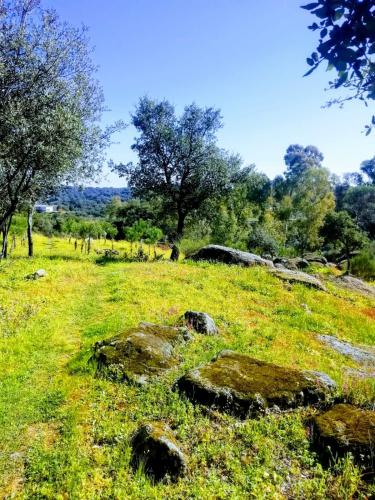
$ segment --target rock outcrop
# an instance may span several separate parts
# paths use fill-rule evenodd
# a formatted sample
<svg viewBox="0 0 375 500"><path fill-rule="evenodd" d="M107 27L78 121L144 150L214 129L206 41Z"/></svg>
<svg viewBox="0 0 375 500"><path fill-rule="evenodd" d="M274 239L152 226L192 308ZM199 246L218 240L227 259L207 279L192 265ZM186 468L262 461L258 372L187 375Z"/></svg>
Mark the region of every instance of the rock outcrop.
<svg viewBox="0 0 375 500"><path fill-rule="evenodd" d="M367 284L360 279L349 275L343 275L333 279L333 282L337 285L343 288L353 291L370 298L375 298L375 287Z"/></svg>
<svg viewBox="0 0 375 500"><path fill-rule="evenodd" d="M313 276L303 272L299 271L295 271L280 267L277 267L277 269L271 271L273 275L283 280L287 281L291 283L298 283L303 284L307 286L326 291L326 288L321 281L317 278Z"/></svg>
<svg viewBox="0 0 375 500"><path fill-rule="evenodd" d="M327 260L324 256L316 254L310 253L304 255L304 259L310 264L316 264L325 266L328 262Z"/></svg>
<svg viewBox="0 0 375 500"><path fill-rule="evenodd" d="M242 354L227 350L222 352L208 364L189 371L176 382L176 388L193 401L204 405L211 406L242 418L251 417L263 413L268 409L286 409L318 403L329 399L335 388L335 384L327 375L316 372L302 371L286 368L261 361Z"/></svg>
<svg viewBox="0 0 375 500"><path fill-rule="evenodd" d="M305 269L309 266L309 262L304 259L298 257L289 259L287 258L278 257L273 260L274 265L279 264L283 265L281 266L290 270L296 270Z"/></svg>
<svg viewBox="0 0 375 500"><path fill-rule="evenodd" d="M205 312L185 311L184 317L188 326L192 328L199 333L207 335L218 335L218 330L213 319Z"/></svg>
<svg viewBox="0 0 375 500"><path fill-rule="evenodd" d="M319 335L318 338L324 343L328 345L338 352L346 356L363 365L375 367L375 350L369 347L359 346L355 346L347 342L339 340L335 337L327 335Z"/></svg>
<svg viewBox="0 0 375 500"><path fill-rule="evenodd" d="M264 259L257 255L227 247L218 245L209 245L202 248L190 256L189 259L196 261L213 261L228 264L240 265L248 267L257 265L262 266L273 267L272 261Z"/></svg>
<svg viewBox="0 0 375 500"><path fill-rule="evenodd" d="M142 426L135 434L132 439L132 456L131 460L133 468L136 469L141 465L144 469L145 473L156 480L161 480L167 476L174 481L179 477L185 475L187 471L187 465L186 458L175 438L171 429L165 424L161 422L154 422Z"/></svg>
<svg viewBox="0 0 375 500"><path fill-rule="evenodd" d="M160 375L169 369L178 364L178 360L174 354L173 347L176 342L189 339L188 329L156 325L149 323L141 323L138 327L130 329L121 334L109 339L98 342L94 345L94 351L91 361L97 365L97 373L118 381L126 381L141 384L147 383L151 377Z"/></svg>
<svg viewBox="0 0 375 500"><path fill-rule="evenodd" d="M324 461L327 465L338 457L350 452L357 463L365 468L371 474L375 473L374 451L375 435L375 411L364 410L348 404L337 404L327 411L313 418L312 423L312 436L314 444L320 452Z"/></svg>

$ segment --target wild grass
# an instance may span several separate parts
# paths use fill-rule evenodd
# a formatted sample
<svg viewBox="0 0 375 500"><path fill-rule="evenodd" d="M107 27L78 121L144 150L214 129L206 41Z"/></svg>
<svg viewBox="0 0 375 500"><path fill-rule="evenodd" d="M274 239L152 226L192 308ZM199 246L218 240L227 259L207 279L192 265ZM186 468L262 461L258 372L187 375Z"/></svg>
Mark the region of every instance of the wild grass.
<svg viewBox="0 0 375 500"><path fill-rule="evenodd" d="M339 392L362 404L375 403L375 379L354 379L349 370L359 366L318 341L317 334L334 335L341 339L367 345L375 345L374 301L329 285L327 293L295 285L291 287L271 276L262 268L242 268L204 263L158 261L141 263L108 262L98 266L96 253L82 254L65 240L37 237L34 259L25 258L26 248L18 246L9 261L0 264L0 498L128 498L132 499L231 498L350 498L356 493L361 499L375 495L375 487L361 481L360 472L349 458L339 461L334 469L324 470L309 445L305 421L313 410L302 410L240 422L231 417L193 405L171 390L174 381L187 369L208 361L221 349L230 348L283 366L324 371L338 383ZM178 323L187 309L207 311L215 320L222 334L216 338L195 334L192 341L177 348L182 364L144 388L97 379L88 363L93 342L112 336L142 321L173 325ZM140 424L155 419L167 421L174 430L189 459L189 475L176 483L153 483L140 471L134 473L130 467L130 436ZM29 282L24 276L43 267L49 276ZM128 243L118 242L115 247L121 252L129 251Z"/></svg>

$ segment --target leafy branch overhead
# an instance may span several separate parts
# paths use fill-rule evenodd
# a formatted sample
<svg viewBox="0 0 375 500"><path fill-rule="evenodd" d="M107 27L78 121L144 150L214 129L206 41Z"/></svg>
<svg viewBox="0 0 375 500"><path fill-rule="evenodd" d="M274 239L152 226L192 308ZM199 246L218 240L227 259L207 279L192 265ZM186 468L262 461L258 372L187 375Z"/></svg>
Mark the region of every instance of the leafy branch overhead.
<svg viewBox="0 0 375 500"><path fill-rule="evenodd" d="M304 76L310 75L323 61L328 61L328 70L336 69L337 77L329 83L331 89L344 88L350 92L347 96L333 100L328 104L337 103L341 104L345 101L359 99L367 105L367 101L375 99L375 5L373 0L321 0L301 6L319 19L309 27L310 30L319 32L319 43L316 49L307 60L310 69ZM371 132L371 127L375 125L375 116L373 116L371 125L366 126L367 134Z"/></svg>

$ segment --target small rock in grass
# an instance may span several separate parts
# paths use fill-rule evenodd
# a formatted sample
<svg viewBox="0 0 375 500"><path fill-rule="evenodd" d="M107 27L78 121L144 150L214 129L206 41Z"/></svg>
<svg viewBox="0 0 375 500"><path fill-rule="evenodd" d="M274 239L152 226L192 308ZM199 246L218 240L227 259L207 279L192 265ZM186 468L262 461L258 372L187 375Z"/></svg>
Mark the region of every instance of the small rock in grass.
<svg viewBox="0 0 375 500"><path fill-rule="evenodd" d="M186 311L184 315L186 321L189 327L191 327L199 333L210 335L218 335L218 330L213 319L205 312Z"/></svg>
<svg viewBox="0 0 375 500"><path fill-rule="evenodd" d="M141 426L134 435L132 439L132 465L135 470L141 465L144 469L145 473L150 476L159 481L167 476L174 480L186 474L187 470L187 465L186 458L175 438L171 429L165 424L161 422L154 422Z"/></svg>
<svg viewBox="0 0 375 500"><path fill-rule="evenodd" d="M32 280L36 280L40 278L45 277L47 276L47 272L43 269L40 269L36 271L35 272L30 274L25 277L25 279Z"/></svg>
<svg viewBox="0 0 375 500"><path fill-rule="evenodd" d="M314 444L320 452L324 463L328 464L335 462L337 458L350 452L357 464L365 468L368 473L374 475L375 473L374 451L375 435L375 412L370 410L364 410L348 404L337 404L327 411L313 418L312 423L312 436Z"/></svg>
<svg viewBox="0 0 375 500"><path fill-rule="evenodd" d="M221 410L242 418L256 416L268 410L280 409L281 410L314 404L329 400L336 387L334 382L326 375L320 372L302 371L270 364L233 351L226 350L222 352L208 364L189 371L176 382L176 388L182 393L195 402Z"/></svg>

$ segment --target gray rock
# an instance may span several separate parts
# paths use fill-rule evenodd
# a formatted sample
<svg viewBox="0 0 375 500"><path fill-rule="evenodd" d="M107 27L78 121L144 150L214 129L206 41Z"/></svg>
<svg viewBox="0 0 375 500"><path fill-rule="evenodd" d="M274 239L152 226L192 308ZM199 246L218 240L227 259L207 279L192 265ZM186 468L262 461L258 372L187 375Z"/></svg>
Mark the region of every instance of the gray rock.
<svg viewBox="0 0 375 500"><path fill-rule="evenodd" d="M315 277L306 273L299 271L295 271L284 268L278 268L269 272L273 273L272 274L280 279L287 281L291 283L300 283L310 287L316 288L325 291L327 290L321 281Z"/></svg>
<svg viewBox="0 0 375 500"><path fill-rule="evenodd" d="M306 269L309 265L309 263L304 259L298 257L289 259L285 258L278 257L273 260L274 265L275 264L282 264L283 267L292 270Z"/></svg>
<svg viewBox="0 0 375 500"><path fill-rule="evenodd" d="M198 261L203 260L221 262L227 264L241 265L246 267L258 265L261 266L273 267L272 261L267 260L257 255L227 247L216 245L209 245L202 248L189 257L191 260Z"/></svg>
<svg viewBox="0 0 375 500"><path fill-rule="evenodd" d="M47 276L47 272L43 269L40 269L36 271L35 272L30 274L25 277L25 279L32 280L36 280L40 278L45 277Z"/></svg>
<svg viewBox="0 0 375 500"><path fill-rule="evenodd" d="M326 464L335 463L338 457L350 452L358 464L366 469L367 474L371 475L375 474L375 468L373 452L373 448L375 440L375 411L364 410L348 404L337 404L327 411L317 416L312 419L312 437L314 443Z"/></svg>
<svg viewBox="0 0 375 500"><path fill-rule="evenodd" d="M93 352L90 362L96 364L97 374L120 382L125 381L140 384L148 383L151 378L158 376L180 363L174 353L173 347L176 343L189 338L187 329L155 325L150 323L141 323L138 327L129 329L123 333L109 339L98 342L94 345Z"/></svg>
<svg viewBox="0 0 375 500"><path fill-rule="evenodd" d="M188 469L185 455L180 448L171 429L165 424L161 422L154 422L142 426L135 434L132 439L132 457L131 461L134 469L142 465L146 474L158 481L167 476L173 480L185 475Z"/></svg>
<svg viewBox="0 0 375 500"><path fill-rule="evenodd" d="M375 287L370 285L369 285L360 279L349 275L343 275L333 279L333 282L337 285L343 288L357 292L367 297L375 298Z"/></svg>
<svg viewBox="0 0 375 500"><path fill-rule="evenodd" d="M218 335L218 330L213 319L205 312L185 311L184 317L189 327L193 328L195 330L199 333L210 335Z"/></svg>
<svg viewBox="0 0 375 500"><path fill-rule="evenodd" d="M368 366L375 366L375 350L368 347L361 346L361 347L352 345L348 342L342 341L333 336L325 335L318 335L318 338L323 342L331 347L338 352L348 357L361 364Z"/></svg>
<svg viewBox="0 0 375 500"><path fill-rule="evenodd" d="M324 256L316 254L309 253L304 255L304 259L310 264L319 264L324 266L326 265L328 261L327 260Z"/></svg>
<svg viewBox="0 0 375 500"><path fill-rule="evenodd" d="M329 400L335 388L335 384L327 375L319 373L286 368L268 363L231 351L223 351L209 363L198 368L191 370L178 380L175 387L193 401L225 411L241 418L251 417L263 413L267 410L286 409L318 403L322 401Z"/></svg>

